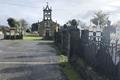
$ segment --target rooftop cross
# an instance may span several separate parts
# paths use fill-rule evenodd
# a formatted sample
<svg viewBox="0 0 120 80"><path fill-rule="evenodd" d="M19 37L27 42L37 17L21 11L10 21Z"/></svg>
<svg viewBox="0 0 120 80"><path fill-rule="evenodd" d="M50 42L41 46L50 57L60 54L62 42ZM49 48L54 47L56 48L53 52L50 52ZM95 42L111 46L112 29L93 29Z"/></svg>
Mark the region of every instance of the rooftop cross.
<svg viewBox="0 0 120 80"><path fill-rule="evenodd" d="M47 4L48 6L48 2L46 2Z"/></svg>

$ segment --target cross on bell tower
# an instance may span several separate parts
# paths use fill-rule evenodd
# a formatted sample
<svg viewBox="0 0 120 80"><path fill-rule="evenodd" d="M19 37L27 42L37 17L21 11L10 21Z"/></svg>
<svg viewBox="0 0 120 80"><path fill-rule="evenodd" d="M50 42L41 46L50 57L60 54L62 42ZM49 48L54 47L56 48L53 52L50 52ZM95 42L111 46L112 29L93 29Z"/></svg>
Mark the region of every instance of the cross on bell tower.
<svg viewBox="0 0 120 80"><path fill-rule="evenodd" d="M43 19L44 21L51 20L52 20L52 10L49 6L47 1L47 5L43 10Z"/></svg>

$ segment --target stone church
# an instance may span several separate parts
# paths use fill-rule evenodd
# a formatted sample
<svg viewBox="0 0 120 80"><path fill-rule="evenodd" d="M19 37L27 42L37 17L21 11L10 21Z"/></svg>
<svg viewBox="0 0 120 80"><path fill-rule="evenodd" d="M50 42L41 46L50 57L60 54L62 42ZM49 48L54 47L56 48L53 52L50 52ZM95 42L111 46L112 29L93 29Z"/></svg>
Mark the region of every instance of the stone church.
<svg viewBox="0 0 120 80"><path fill-rule="evenodd" d="M40 22L38 22L38 31L39 35L43 37L43 39L53 39L54 35L55 30L56 32L57 27L59 27L59 24L58 23L53 21L52 18L52 8L50 8L48 4L47 2L47 6L43 8L43 20Z"/></svg>

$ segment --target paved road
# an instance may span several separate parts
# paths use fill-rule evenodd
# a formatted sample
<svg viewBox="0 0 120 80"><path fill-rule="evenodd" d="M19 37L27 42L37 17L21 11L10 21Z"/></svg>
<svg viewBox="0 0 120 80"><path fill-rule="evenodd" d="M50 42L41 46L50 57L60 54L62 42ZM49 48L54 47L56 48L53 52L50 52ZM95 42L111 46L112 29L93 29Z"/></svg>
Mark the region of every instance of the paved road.
<svg viewBox="0 0 120 80"><path fill-rule="evenodd" d="M57 52L51 46L52 42L40 41L0 41L0 80L65 80L60 70L60 67L58 65L58 58L55 53Z"/></svg>

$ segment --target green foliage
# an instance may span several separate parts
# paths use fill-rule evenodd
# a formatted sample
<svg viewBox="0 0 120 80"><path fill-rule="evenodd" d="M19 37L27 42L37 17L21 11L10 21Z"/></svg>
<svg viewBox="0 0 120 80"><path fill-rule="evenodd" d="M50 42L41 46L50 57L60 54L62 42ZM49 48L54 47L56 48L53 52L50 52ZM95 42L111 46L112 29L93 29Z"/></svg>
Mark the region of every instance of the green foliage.
<svg viewBox="0 0 120 80"><path fill-rule="evenodd" d="M68 63L68 59L66 55L65 57L62 52L60 55L59 53L59 61L62 68L62 70L67 78L69 79L67 80L83 80L81 79L80 78L78 74L72 66Z"/></svg>
<svg viewBox="0 0 120 80"><path fill-rule="evenodd" d="M83 80L81 78L75 70L69 63L68 61L68 57L64 55L64 53L59 50L56 46L53 46L56 50L58 54L57 54L59 58L59 63L61 67L61 69L66 77L67 77L68 80Z"/></svg>
<svg viewBox="0 0 120 80"><path fill-rule="evenodd" d="M60 64L63 66L63 71L66 76L67 76L68 80L82 80L78 74L74 69L69 63L64 63Z"/></svg>
<svg viewBox="0 0 120 80"><path fill-rule="evenodd" d="M13 18L8 18L7 21L9 26L12 27L18 27L19 25L17 21Z"/></svg>
<svg viewBox="0 0 120 80"><path fill-rule="evenodd" d="M68 21L68 23L67 24L71 26L77 27L78 25L78 21L75 19Z"/></svg>
<svg viewBox="0 0 120 80"><path fill-rule="evenodd" d="M63 55L59 55L59 59L60 63L68 62L68 61L67 57Z"/></svg>
<svg viewBox="0 0 120 80"><path fill-rule="evenodd" d="M27 21L23 19L22 18L19 22L19 23L22 28L22 30L26 31L28 27L27 25L28 25Z"/></svg>
<svg viewBox="0 0 120 80"><path fill-rule="evenodd" d="M97 11L99 12L95 12L95 15L93 19L91 19L91 20L93 24L103 26L107 24L108 20L108 14L107 14L102 11Z"/></svg>

